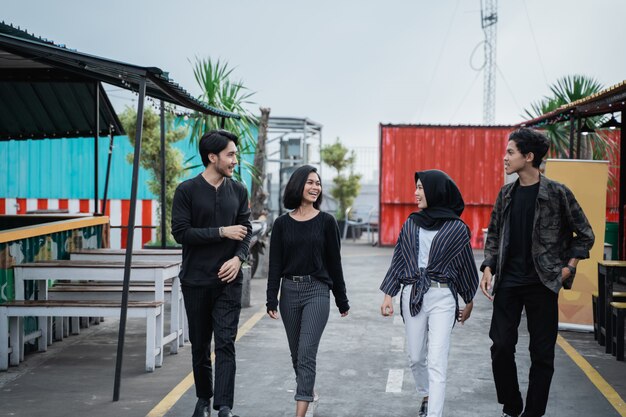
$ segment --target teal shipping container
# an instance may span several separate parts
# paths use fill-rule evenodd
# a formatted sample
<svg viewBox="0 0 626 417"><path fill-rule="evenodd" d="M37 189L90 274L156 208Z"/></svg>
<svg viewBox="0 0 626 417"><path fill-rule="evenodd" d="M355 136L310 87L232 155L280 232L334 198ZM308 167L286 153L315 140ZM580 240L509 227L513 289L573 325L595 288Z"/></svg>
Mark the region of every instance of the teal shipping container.
<svg viewBox="0 0 626 417"><path fill-rule="evenodd" d="M79 199L92 199L94 195L94 138L76 138L74 139L53 139L10 141L0 142L0 198ZM114 137L114 147L112 155L108 199L130 199L132 165L127 162L127 154L132 153L133 149L127 136ZM196 146L189 143L188 137L172 145L183 153L184 162L189 160L187 166L197 166L187 172L186 179L199 174L203 169ZM103 198L109 145L109 139L103 136L98 142L99 197ZM139 176L138 199L159 199L148 190L147 183L151 175L141 167ZM241 169L242 178L250 191L251 177L247 170ZM240 157L251 165L254 160L254 153L246 153ZM258 132L254 131L255 141Z"/></svg>

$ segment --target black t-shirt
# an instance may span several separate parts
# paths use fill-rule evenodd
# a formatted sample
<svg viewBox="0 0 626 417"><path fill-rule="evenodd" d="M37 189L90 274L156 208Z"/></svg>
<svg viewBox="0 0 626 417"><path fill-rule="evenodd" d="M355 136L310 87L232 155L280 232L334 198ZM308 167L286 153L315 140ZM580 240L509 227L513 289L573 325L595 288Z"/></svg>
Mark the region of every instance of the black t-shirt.
<svg viewBox="0 0 626 417"><path fill-rule="evenodd" d="M533 224L535 211L535 206L540 184L538 181L535 185L525 186L518 185L513 192L509 218L510 236L506 259L501 275L501 280L500 287L510 287L540 283L539 277L535 269L531 251L532 241Z"/></svg>

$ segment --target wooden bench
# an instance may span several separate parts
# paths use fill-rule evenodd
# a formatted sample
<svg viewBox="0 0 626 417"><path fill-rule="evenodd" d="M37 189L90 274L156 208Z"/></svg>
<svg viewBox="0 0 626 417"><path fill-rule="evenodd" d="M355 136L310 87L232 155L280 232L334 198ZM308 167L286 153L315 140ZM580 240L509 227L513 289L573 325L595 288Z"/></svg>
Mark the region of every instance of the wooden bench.
<svg viewBox="0 0 626 417"><path fill-rule="evenodd" d="M612 340L606 342L612 344L612 353L618 361L624 361L624 351L625 339L624 331L626 312L626 302L610 302L611 312L611 323L612 329L611 336Z"/></svg>
<svg viewBox="0 0 626 417"><path fill-rule="evenodd" d="M64 300L72 300L76 301L85 300L110 301L117 302L121 301L123 287L110 282L105 283L99 282L89 282L79 283L73 282L71 283L57 283L52 287L48 289L48 299L57 301ZM52 323L49 324L49 343L53 340L61 340L69 335L71 327L71 334L76 335L80 333L81 322L83 327L89 327L89 316L82 321L80 317L64 317L60 320L53 319L54 323L54 335L51 327ZM153 301L155 289L153 285L137 285L133 284L129 289L129 301ZM166 303L170 302L171 296L171 285L166 285L164 289ZM99 316L94 321L97 325L99 322ZM164 345L168 342L163 341Z"/></svg>
<svg viewBox="0 0 626 417"><path fill-rule="evenodd" d="M616 301L613 298L614 292L614 284L622 281L626 275L626 261L598 261L598 294L596 310L597 330L598 343L605 348L605 353L612 353L611 308L610 303Z"/></svg>
<svg viewBox="0 0 626 417"><path fill-rule="evenodd" d="M114 285L122 283L125 275L125 262L98 261L57 260L55 261L31 262L14 265L14 284L16 301L24 299L24 286L26 281L35 281L38 299L43 300L48 299L48 282L62 280L83 282L89 280L107 281ZM185 332L184 327L184 305L179 283L180 262L169 261L155 262L133 262L131 265L130 284L134 285L140 282L149 283L155 288L153 301L165 301L165 282L171 282L171 300L169 313L170 317L170 329L161 340L163 344L169 344L171 353L177 353L179 347L184 345ZM160 331L164 333L163 320L160 320Z"/></svg>
<svg viewBox="0 0 626 417"><path fill-rule="evenodd" d="M595 291L592 294L592 308L593 326L594 340L599 340L600 328L598 316L599 318L600 316L598 299L599 295L599 292ZM626 292L612 291L612 300L619 302L626 302Z"/></svg>
<svg viewBox="0 0 626 417"><path fill-rule="evenodd" d="M38 338L38 345L39 351L46 351L48 339L48 317L119 317L121 313L121 302L91 301L64 301L42 300L27 300L25 301L13 301L0 304L0 370L7 370L9 365L18 365L23 358L23 345L27 340L23 331L23 324L21 318L31 316L38 317L39 328L31 338ZM163 355L162 341L163 333L157 329L162 329L163 313L163 301L128 301L127 318L146 318L146 371L151 372L162 365Z"/></svg>

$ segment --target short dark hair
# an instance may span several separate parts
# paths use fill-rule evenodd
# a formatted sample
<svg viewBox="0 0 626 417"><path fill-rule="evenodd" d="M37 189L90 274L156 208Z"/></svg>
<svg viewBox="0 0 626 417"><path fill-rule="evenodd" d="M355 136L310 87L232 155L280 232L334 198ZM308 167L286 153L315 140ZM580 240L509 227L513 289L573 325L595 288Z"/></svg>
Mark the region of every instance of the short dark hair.
<svg viewBox="0 0 626 417"><path fill-rule="evenodd" d="M532 163L533 167L539 168L544 157L548 151L550 146L550 142L546 135L539 131L531 128L523 127L512 132L509 136L509 141L514 141L518 149L523 155L527 155L528 153L532 152L534 156Z"/></svg>
<svg viewBox="0 0 626 417"><path fill-rule="evenodd" d="M202 162L205 167L210 163L208 155L212 153L217 155L228 146L229 141L233 141L236 147L238 144L238 137L234 134L225 130L213 130L204 134L199 141L199 151Z"/></svg>
<svg viewBox="0 0 626 417"><path fill-rule="evenodd" d="M321 183L321 178L316 168L309 165L304 165L295 170L291 176L285 188L283 199L283 204L286 209L292 210L297 208L301 205L304 188L308 178L309 174L313 172L316 173ZM319 209L321 205L323 196L321 190L317 199L313 204L314 209Z"/></svg>

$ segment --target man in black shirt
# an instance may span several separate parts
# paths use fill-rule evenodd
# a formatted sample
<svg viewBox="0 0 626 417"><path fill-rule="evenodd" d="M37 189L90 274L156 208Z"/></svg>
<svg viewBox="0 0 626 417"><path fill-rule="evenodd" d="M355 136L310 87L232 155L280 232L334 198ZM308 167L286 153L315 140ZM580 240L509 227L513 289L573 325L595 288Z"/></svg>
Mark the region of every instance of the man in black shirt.
<svg viewBox="0 0 626 417"><path fill-rule="evenodd" d="M522 128L510 134L504 161L506 174L518 173L518 181L503 186L497 198L491 217L485 247L485 260L482 265L483 277L480 284L481 290L493 303L493 313L489 335L493 343L491 349L492 367L498 400L503 406L503 417L539 417L545 414L554 367L554 355L558 329L558 294L561 288L571 288L578 261L587 258L594 241L594 235L583 211L570 190L565 186L542 175L538 167L549 148L549 141L542 133L528 128ZM522 309L525 309L530 340L531 365L525 407L520 393L515 360L515 352Z"/></svg>
<svg viewBox="0 0 626 417"><path fill-rule="evenodd" d="M218 410L218 417L237 417L231 411L234 400L234 382L236 369L235 352L235 343L241 306L242 279L241 264L247 258L251 234L250 212L246 188L231 178L237 163L237 137L229 132L222 130L209 132L200 139L199 151L205 170L199 175L180 184L175 193L172 210L172 233L177 242L183 244L183 261L180 277L189 326L189 337L191 342L194 379L198 400L192 417L208 417L210 413L210 399L214 397L213 409ZM215 336L215 387L213 383L211 360L211 337Z"/></svg>

